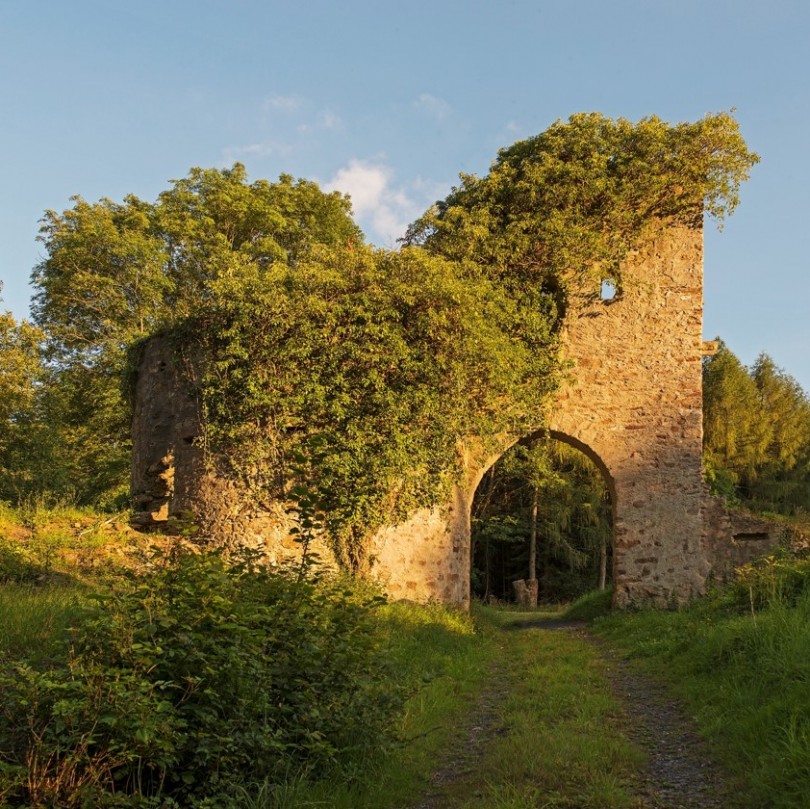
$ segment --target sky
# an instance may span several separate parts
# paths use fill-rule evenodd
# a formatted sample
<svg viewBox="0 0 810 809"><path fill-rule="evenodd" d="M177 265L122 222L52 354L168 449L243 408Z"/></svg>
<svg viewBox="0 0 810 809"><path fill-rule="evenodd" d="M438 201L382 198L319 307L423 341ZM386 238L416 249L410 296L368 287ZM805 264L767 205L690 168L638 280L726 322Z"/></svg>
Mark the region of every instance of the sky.
<svg viewBox="0 0 810 809"><path fill-rule="evenodd" d="M810 222L810 4L805 0L493 0L137 0L0 0L0 257L3 305L21 318L28 315L30 271L44 257L36 238L43 211L69 208L73 197L120 200L129 192L150 201L193 166L224 167L242 161L253 180L290 173L351 194L356 217L371 243L392 248L408 223L451 188L460 172L484 174L501 147L539 132L574 113L591 111L635 121L651 114L674 123L733 108L745 139L762 158L742 192L741 206L720 233L711 222L706 228L704 337L720 336L746 365L764 351L810 392L810 291L807 240Z"/></svg>

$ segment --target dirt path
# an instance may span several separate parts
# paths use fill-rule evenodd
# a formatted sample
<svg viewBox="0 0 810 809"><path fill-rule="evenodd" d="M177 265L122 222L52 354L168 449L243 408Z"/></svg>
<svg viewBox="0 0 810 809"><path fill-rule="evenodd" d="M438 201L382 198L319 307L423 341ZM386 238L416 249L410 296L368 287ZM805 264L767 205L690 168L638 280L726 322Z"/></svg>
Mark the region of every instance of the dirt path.
<svg viewBox="0 0 810 809"><path fill-rule="evenodd" d="M626 715L622 730L648 757L647 765L638 775L634 788L638 802L637 809L730 809L735 805L724 773L711 759L692 721L664 686L641 673L606 644L588 633L584 623L553 620L530 620L512 625L514 629L538 629L569 632L597 649L604 662L611 689ZM481 694L467 724L459 730L456 742L432 777L430 794L411 809L441 809L446 806L443 796L447 787L468 779L485 753L487 743L497 735L509 732L500 724L499 707L509 694L499 684L498 672L493 672L490 684Z"/></svg>
<svg viewBox="0 0 810 809"><path fill-rule="evenodd" d="M443 809L446 805L445 788L466 779L474 772L476 764L483 755L486 744L496 735L506 733L507 729L499 723L499 708L509 693L502 688L500 679L501 669L496 666L492 671L486 688L481 692L465 726L460 729L452 748L448 751L440 767L432 773L430 793L411 809Z"/></svg>
<svg viewBox="0 0 810 809"><path fill-rule="evenodd" d="M628 717L626 735L649 755L646 770L640 774L639 795L643 800L642 806L658 809L728 809L734 804L729 793L728 779L711 757L693 722L664 686L641 674L611 650L597 643L606 662L613 692L621 703Z"/></svg>

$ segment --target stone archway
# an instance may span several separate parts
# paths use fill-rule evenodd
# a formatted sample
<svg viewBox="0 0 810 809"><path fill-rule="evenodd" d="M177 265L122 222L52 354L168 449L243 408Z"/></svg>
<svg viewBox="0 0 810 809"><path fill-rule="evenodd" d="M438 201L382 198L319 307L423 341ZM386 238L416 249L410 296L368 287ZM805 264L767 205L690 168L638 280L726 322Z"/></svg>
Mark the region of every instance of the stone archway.
<svg viewBox="0 0 810 809"><path fill-rule="evenodd" d="M594 289L569 292L561 349L569 367L568 377L549 406L541 426L595 458L611 483L614 509L614 601L621 607L636 602L661 606L684 602L704 592L710 565L702 545L704 488L701 466L702 438L702 356L706 348L702 336L702 230L679 225L662 231L657 238L631 256L623 270L622 287L615 296L605 300L597 282ZM471 452L465 481L457 487L452 501L442 508L416 515L405 524L380 531L375 546L375 574L395 596L469 603L469 516L473 495L483 473L502 454L477 462Z"/></svg>
<svg viewBox="0 0 810 809"><path fill-rule="evenodd" d="M537 430L547 430L596 458L611 484L614 507L614 601L619 607L634 603L664 606L683 603L704 592L710 572L721 577L742 561L767 549L766 544L745 545L744 537L765 537L772 546L771 525L747 522L744 526L705 490L701 469L702 433L702 356L712 348L702 340L702 232L700 227L677 226L662 230L654 240L629 257L622 274L622 287L611 297L597 280L593 289L569 292L561 343L569 374L551 402L538 403ZM199 409L174 365L166 338L154 338L144 348L134 395L132 492L142 524L191 511L212 536L264 544L271 558L282 558L292 552L283 518L277 512L257 514L244 510L234 484L207 474L194 438L199 431ZM391 597L422 601L435 600L467 607L470 599L470 512L475 491L486 469L520 437L503 437L502 451L485 458L472 445L459 447L464 473L445 504L413 513L406 522L381 529L371 541L367 574L381 583Z"/></svg>
<svg viewBox="0 0 810 809"><path fill-rule="evenodd" d="M534 577L540 599L544 601L577 597L587 590L612 584L613 528L615 509L615 487L609 471L599 456L590 448L568 435L542 428L524 436L510 447L487 468L474 494L471 525L471 592L478 598L512 601L529 605L536 602L526 582ZM540 450L535 457L544 467L547 463L557 479L549 478L547 486L535 487L532 478L532 450ZM528 540L533 533L535 540L533 544Z"/></svg>

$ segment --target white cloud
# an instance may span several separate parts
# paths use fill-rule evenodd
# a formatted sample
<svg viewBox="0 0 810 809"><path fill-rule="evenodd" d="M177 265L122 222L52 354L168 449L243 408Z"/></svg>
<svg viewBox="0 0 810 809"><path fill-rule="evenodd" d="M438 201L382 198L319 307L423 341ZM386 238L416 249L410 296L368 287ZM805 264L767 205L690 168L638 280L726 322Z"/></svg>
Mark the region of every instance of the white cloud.
<svg viewBox="0 0 810 809"><path fill-rule="evenodd" d="M413 106L417 109L439 120L444 120L452 113L453 109L450 104L442 99L427 93L423 93L413 102Z"/></svg>
<svg viewBox="0 0 810 809"><path fill-rule="evenodd" d="M272 95L264 99L263 105L265 109L273 109L288 112L293 112L298 110L302 104L302 99L297 96Z"/></svg>
<svg viewBox="0 0 810 809"><path fill-rule="evenodd" d="M418 178L407 187L393 185L394 175L393 170L381 160L368 160L352 159L348 165L338 170L332 179L323 186L326 191L339 191L350 195L355 216L373 243L393 248L398 238L403 236L409 223L418 217L426 207L438 197L447 192L447 185L429 182Z"/></svg>
<svg viewBox="0 0 810 809"><path fill-rule="evenodd" d="M391 169L385 165L370 163L353 158L348 166L340 169L325 187L327 191L338 190L351 196L353 208L356 215L363 216L380 204L391 176Z"/></svg>
<svg viewBox="0 0 810 809"><path fill-rule="evenodd" d="M314 122L301 124L297 127L297 131L302 134L307 134L321 130L334 130L343 128L343 121L338 115L328 110L322 110L316 117Z"/></svg>

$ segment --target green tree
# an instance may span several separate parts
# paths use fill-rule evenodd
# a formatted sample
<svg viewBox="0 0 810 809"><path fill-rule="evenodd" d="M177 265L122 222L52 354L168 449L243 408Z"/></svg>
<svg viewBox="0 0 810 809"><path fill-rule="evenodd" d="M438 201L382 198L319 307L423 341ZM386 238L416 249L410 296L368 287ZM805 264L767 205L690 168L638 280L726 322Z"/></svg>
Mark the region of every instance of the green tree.
<svg viewBox="0 0 810 809"><path fill-rule="evenodd" d="M750 496L762 507L785 513L792 513L799 509L810 510L810 401L800 385L788 374L776 366L772 359L761 353L751 370L751 375L759 395L762 417L769 427L769 440L755 477L749 483Z"/></svg>
<svg viewBox="0 0 810 809"><path fill-rule="evenodd" d="M480 597L511 598L511 582L516 579L539 579L541 599L553 600L574 597L594 587L604 588L607 582L612 529L610 500L604 480L598 469L581 453L557 441L535 440L514 446L489 471L479 486L473 506L473 543L474 589Z"/></svg>
<svg viewBox="0 0 810 809"><path fill-rule="evenodd" d="M719 353L704 362L703 379L704 401L704 460L709 481L717 491L731 497L739 497L756 508L789 514L810 509L810 400L797 382L763 353L749 371L721 341Z"/></svg>
<svg viewBox="0 0 810 809"><path fill-rule="evenodd" d="M105 199L93 204L76 197L72 208L61 213L46 211L40 234L47 256L33 271L33 319L43 329L49 369L47 394L41 400L52 429L60 434L61 455L56 461L79 501L108 502L127 487L129 457L129 412L121 391L129 346L139 339L199 312L215 296L218 283L226 289L260 275L279 263L291 267L316 245L361 244L362 236L350 216L348 200L338 194L323 194L314 183L282 176L278 182L248 182L244 167L237 163L230 169L192 169L186 179L178 180L152 204L128 195L121 204Z"/></svg>
<svg viewBox="0 0 810 809"><path fill-rule="evenodd" d="M32 492L34 485L32 474L35 467L31 459L32 432L36 430L38 393L43 374L40 346L43 336L40 330L25 321L18 323L10 312L0 313L0 499L15 500Z"/></svg>
<svg viewBox="0 0 810 809"><path fill-rule="evenodd" d="M728 493L738 486L745 486L756 474L756 470L764 461L771 438L773 426L764 417L757 388L746 368L721 340L718 353L704 360L703 380L704 459L710 479L716 482L717 488Z"/></svg>
<svg viewBox="0 0 810 809"><path fill-rule="evenodd" d="M612 120L597 113L577 114L539 134L500 151L487 176L461 175L461 184L411 226L405 241L454 258L472 260L487 273L523 289L543 283L554 290L562 284L581 283L597 288L594 282L606 277L621 282L621 265L628 252L664 222L694 223L706 213L721 223L739 204L739 187L759 158L747 149L733 117L726 112L707 116L697 122L671 125L653 116L634 124L624 119Z"/></svg>

